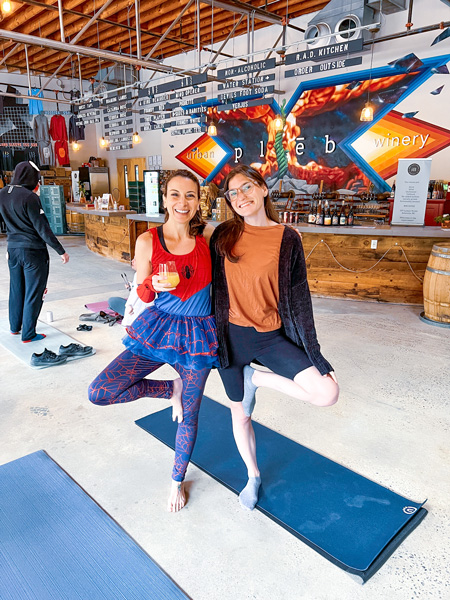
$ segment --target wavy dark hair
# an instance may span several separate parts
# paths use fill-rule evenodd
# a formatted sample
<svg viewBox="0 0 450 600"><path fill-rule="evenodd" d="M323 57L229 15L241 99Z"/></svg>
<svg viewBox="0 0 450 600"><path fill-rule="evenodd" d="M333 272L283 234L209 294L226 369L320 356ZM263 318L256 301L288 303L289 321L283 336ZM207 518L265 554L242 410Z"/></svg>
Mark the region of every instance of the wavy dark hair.
<svg viewBox="0 0 450 600"><path fill-rule="evenodd" d="M225 222L221 227L220 234L215 244L216 250L219 255L224 256L231 262L237 263L240 257L234 253L234 248L243 233L245 223L243 217L237 214L229 200L225 198L228 205L231 209L233 213L233 218ZM267 188L265 181L261 174L252 167L244 165L239 165L229 172L224 181L223 187L224 191L228 191L229 187L229 183L232 178L239 174L246 176L256 185ZM279 217L273 206L268 192L264 199L264 204L266 216L272 221L279 223Z"/></svg>
<svg viewBox="0 0 450 600"><path fill-rule="evenodd" d="M171 180L176 177L182 177L190 180L196 184L198 198L200 198L200 184L196 176L191 172L185 169L180 169L172 172L165 182L163 190L163 195L167 197L168 185ZM206 223L202 217L200 207L199 209L189 223L189 235L194 237L203 233ZM164 207L165 215L165 221L166 223L169 217L168 212Z"/></svg>

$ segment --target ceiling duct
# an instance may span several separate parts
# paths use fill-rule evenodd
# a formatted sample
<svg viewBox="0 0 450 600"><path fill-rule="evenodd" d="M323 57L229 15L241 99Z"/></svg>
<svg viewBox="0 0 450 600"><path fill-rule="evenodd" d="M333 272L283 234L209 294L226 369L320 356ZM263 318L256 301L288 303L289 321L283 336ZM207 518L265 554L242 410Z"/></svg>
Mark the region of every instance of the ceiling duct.
<svg viewBox="0 0 450 600"><path fill-rule="evenodd" d="M365 30L357 29L364 25L368 25L374 22L375 11L369 6L365 0L330 0L326 7L315 15L308 24L305 34L305 39L310 47L326 46L330 44L353 40L370 35ZM377 9L380 4L380 0L377 0Z"/></svg>
<svg viewBox="0 0 450 600"><path fill-rule="evenodd" d="M367 5L375 10L379 11L381 6L381 12L384 14L391 14L405 10L406 10L407 6L407 0L380 0L368 0Z"/></svg>

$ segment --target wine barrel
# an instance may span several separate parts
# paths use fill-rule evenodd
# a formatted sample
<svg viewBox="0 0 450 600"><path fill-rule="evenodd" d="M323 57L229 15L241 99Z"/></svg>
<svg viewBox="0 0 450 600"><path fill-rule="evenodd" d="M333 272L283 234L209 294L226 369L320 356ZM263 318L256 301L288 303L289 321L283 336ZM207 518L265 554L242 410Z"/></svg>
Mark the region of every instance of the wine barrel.
<svg viewBox="0 0 450 600"><path fill-rule="evenodd" d="M433 245L426 269L423 284L424 308L425 317L433 321L440 323L450 323L450 247L446 247L442 245Z"/></svg>

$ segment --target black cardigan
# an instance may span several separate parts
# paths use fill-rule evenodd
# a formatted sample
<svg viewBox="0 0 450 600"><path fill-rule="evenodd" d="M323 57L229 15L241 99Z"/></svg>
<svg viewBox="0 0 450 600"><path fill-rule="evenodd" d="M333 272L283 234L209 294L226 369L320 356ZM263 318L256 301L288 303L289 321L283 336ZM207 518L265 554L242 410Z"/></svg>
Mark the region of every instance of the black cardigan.
<svg viewBox="0 0 450 600"><path fill-rule="evenodd" d="M285 227L280 250L279 263L279 299L278 310L286 336L298 346L304 348L313 365L324 375L334 370L329 362L322 356L316 334L314 323L311 298L307 279L306 264L301 240L298 234L291 228ZM213 308L215 316L219 346L218 350L221 369L229 366L228 345L229 297L225 272L224 257L216 253L215 244L222 228L220 224L213 233L210 243L213 273Z"/></svg>

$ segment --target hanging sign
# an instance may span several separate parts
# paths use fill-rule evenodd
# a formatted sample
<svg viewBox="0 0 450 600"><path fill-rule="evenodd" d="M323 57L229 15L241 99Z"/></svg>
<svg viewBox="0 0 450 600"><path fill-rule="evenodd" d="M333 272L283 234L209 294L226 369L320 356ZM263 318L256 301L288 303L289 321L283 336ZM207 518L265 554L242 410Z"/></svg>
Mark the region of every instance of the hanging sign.
<svg viewBox="0 0 450 600"><path fill-rule="evenodd" d="M140 98L147 96L153 96L167 92L171 92L183 88L190 88L208 81L208 77L207 73L202 73L195 75L186 77L167 82L162 84L151 86L145 89L139 89L138 94Z"/></svg>
<svg viewBox="0 0 450 600"><path fill-rule="evenodd" d="M131 128L124 128L120 129L111 131L105 131L105 137L110 137L118 135L127 134L129 134L133 132L133 129Z"/></svg>
<svg viewBox="0 0 450 600"><path fill-rule="evenodd" d="M111 151L129 149L133 148L133 147L132 143L126 143L124 144L111 145L105 149L108 151Z"/></svg>
<svg viewBox="0 0 450 600"><path fill-rule="evenodd" d="M80 104L78 107L79 111L82 111L95 108L99 108L100 104L100 102L98 101L92 101L84 104Z"/></svg>
<svg viewBox="0 0 450 600"><path fill-rule="evenodd" d="M172 131L171 132L171 136L194 134L206 132L207 128L205 127L188 127L190 128L176 129Z"/></svg>
<svg viewBox="0 0 450 600"><path fill-rule="evenodd" d="M117 127L122 127L127 125L131 125L133 123L133 119L124 119L126 120L118 121L117 121L113 123L105 123L105 129L107 129Z"/></svg>
<svg viewBox="0 0 450 600"><path fill-rule="evenodd" d="M132 117L132 111L123 111L125 112L112 113L111 115L111 113L104 117L105 122L110 121L114 121L120 118L127 118Z"/></svg>
<svg viewBox="0 0 450 600"><path fill-rule="evenodd" d="M275 80L275 74L266 74L244 79L236 80L230 80L223 84L218 84L218 89L221 90L229 89L239 87L244 87L250 85L254 85L265 84L266 82Z"/></svg>
<svg viewBox="0 0 450 600"><path fill-rule="evenodd" d="M241 108L245 108L263 105L271 105L274 101L274 97L264 98L252 100L247 100L237 101L230 103L222 105L217 106L217 112L232 110Z"/></svg>
<svg viewBox="0 0 450 600"><path fill-rule="evenodd" d="M271 58L255 62L228 68L226 69L218 70L217 77L220 79L232 77L239 75L243 75L254 72L259 71L263 71L267 70L274 69L276 65L276 58Z"/></svg>
<svg viewBox="0 0 450 600"><path fill-rule="evenodd" d="M126 111L129 107L128 103L125 103L114 106L112 106L105 108L103 112L108 114L113 113L117 111Z"/></svg>
<svg viewBox="0 0 450 600"><path fill-rule="evenodd" d="M267 86L251 88L246 89L238 91L234 91L223 94L218 94L217 98L220 102L229 100L230 101L234 101L234 99L243 98L250 96L257 96L270 93L274 93L275 88L272 84L271 86Z"/></svg>
<svg viewBox="0 0 450 600"><path fill-rule="evenodd" d="M292 70L285 70L285 76L286 78L306 75L314 73L345 68L361 64L362 62L362 57L354 57L347 59L338 59L331 61L321 63L313 66L311 65L298 67Z"/></svg>
<svg viewBox="0 0 450 600"><path fill-rule="evenodd" d="M397 225L424 225L428 189L431 166L431 158L427 159L399 159L396 180L396 185L392 219L392 224Z"/></svg>
<svg viewBox="0 0 450 600"><path fill-rule="evenodd" d="M116 97L107 98L103 101L103 105L106 106L112 106L127 102L132 99L132 94L133 93L129 92L128 93L124 93L119 95Z"/></svg>
<svg viewBox="0 0 450 600"><path fill-rule="evenodd" d="M312 48L304 50L291 54L286 54L285 59L285 65L289 65L309 61L320 61L330 57L346 54L350 54L362 51L363 47L363 37L346 42L338 43L323 47Z"/></svg>
<svg viewBox="0 0 450 600"><path fill-rule="evenodd" d="M95 111L92 111L84 113L81 115L79 116L83 119L87 118L85 117L99 116L99 111L97 110L93 110Z"/></svg>

